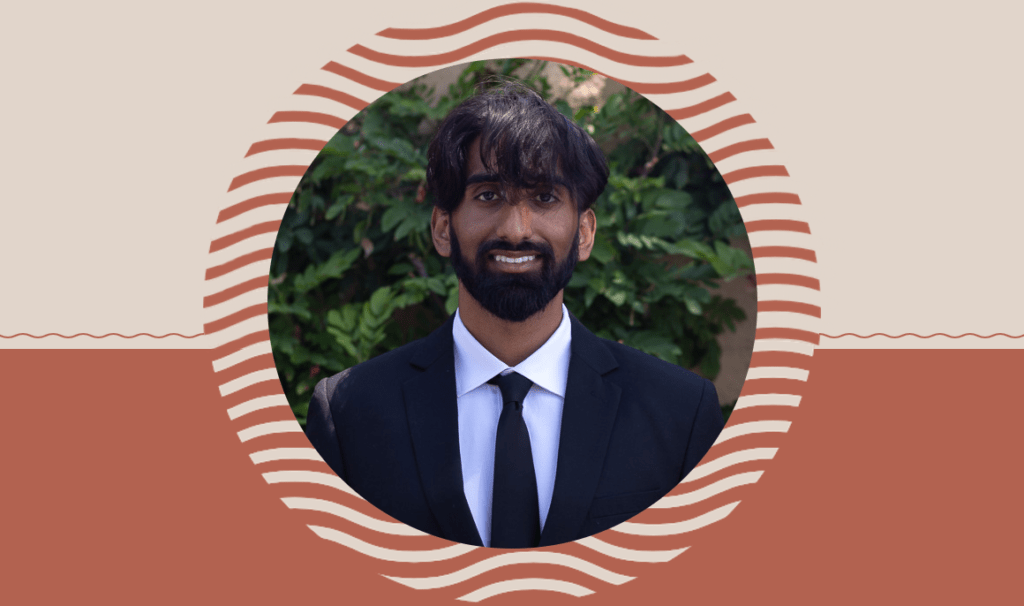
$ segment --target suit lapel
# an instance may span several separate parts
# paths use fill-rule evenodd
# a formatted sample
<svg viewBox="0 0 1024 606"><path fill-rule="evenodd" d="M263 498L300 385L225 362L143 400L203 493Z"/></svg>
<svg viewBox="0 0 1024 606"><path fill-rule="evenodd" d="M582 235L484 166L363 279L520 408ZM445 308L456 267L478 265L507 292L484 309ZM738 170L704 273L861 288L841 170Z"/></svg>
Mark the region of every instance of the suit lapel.
<svg viewBox="0 0 1024 606"><path fill-rule="evenodd" d="M424 341L410 361L413 366L424 372L403 384L403 395L421 482L430 507L446 538L466 544L483 545L464 494L461 465L452 330L454 316Z"/></svg>
<svg viewBox="0 0 1024 606"><path fill-rule="evenodd" d="M563 409L555 484L550 508L541 537L540 546L552 545L577 539L586 517L600 480L606 453L616 416L621 391L618 386L604 380L602 376L619 365L599 339L583 327L575 317L571 317L572 329L571 356Z"/></svg>

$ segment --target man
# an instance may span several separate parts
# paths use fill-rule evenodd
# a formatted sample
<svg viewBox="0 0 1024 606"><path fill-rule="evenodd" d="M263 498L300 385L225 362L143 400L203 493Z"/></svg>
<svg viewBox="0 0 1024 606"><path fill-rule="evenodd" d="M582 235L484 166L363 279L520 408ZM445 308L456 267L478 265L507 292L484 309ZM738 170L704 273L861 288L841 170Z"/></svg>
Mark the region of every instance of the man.
<svg viewBox="0 0 1024 606"><path fill-rule="evenodd" d="M459 309L443 326L428 336L319 382L314 392L307 419L307 436L334 471L369 502L400 521L437 536L469 544L499 547L533 547L572 541L608 529L645 509L673 488L696 465L718 436L723 424L714 385L690 372L615 342L597 338L568 313L561 300L576 263L589 257L596 232L596 215L590 207L605 187L609 173L602 153L590 136L528 88L509 83L465 101L445 118L428 151L428 186L436 198L431 223L432 240L439 255L450 258L459 281Z"/></svg>

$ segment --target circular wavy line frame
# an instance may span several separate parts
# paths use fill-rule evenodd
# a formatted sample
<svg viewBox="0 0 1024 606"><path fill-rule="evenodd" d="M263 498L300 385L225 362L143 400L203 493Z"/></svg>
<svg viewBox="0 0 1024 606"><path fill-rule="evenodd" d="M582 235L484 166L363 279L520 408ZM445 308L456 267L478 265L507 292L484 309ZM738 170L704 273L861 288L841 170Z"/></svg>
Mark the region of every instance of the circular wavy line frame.
<svg viewBox="0 0 1024 606"><path fill-rule="evenodd" d="M211 344L211 362L223 402L243 448L275 493L314 533L347 549L343 556L378 562L380 574L396 583L431 594L436 600L478 601L511 592L531 590L582 596L650 574L650 565L676 559L731 514L767 470L804 394L821 318L815 251L799 198L772 144L736 98L684 55L656 55L650 34L611 23L585 11L538 3L522 3L487 10L452 24L426 29L388 29L379 33L372 49L355 44L341 62L329 62L291 97L290 105L269 118L266 137L251 144L241 173L232 178L210 247L204 302L204 331ZM282 392L270 347L266 302L270 259L283 212L301 176L328 139L371 100L410 79L446 65L505 56L525 56L581 66L618 81L646 96L669 113L703 146L732 190L750 237L758 285L757 329L751 365L732 418L706 457L682 483L647 511L608 531L572 543L521 552L467 546L433 537L393 520L369 504L333 474L305 438ZM561 30L515 29L516 17L538 13L560 20ZM516 50L540 47L550 52L545 56Z"/></svg>

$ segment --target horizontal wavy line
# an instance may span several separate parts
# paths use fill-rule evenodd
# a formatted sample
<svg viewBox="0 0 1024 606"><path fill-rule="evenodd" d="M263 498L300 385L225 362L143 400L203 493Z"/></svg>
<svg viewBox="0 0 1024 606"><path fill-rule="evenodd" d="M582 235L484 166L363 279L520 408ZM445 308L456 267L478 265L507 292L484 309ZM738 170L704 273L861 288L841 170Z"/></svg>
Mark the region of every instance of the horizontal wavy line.
<svg viewBox="0 0 1024 606"><path fill-rule="evenodd" d="M567 567L614 585L621 585L636 578L619 574L601 567L584 559L565 554L539 551L522 552L501 554L478 562L448 574L430 577L413 578L384 576L391 580L416 589L435 589L456 585L501 567L522 564L543 564Z"/></svg>
<svg viewBox="0 0 1024 606"><path fill-rule="evenodd" d="M228 189L229 192L249 184L262 180L280 177L302 177L308 168L306 165L285 165L283 166L274 166L258 169L239 175L233 179Z"/></svg>
<svg viewBox="0 0 1024 606"><path fill-rule="evenodd" d="M265 206L279 204L286 204L291 200L292 193L284 192L282 193L274 193L257 196L231 206L220 211L217 221L218 224L251 210Z"/></svg>
<svg viewBox="0 0 1024 606"><path fill-rule="evenodd" d="M540 3L514 3L488 9L455 23L429 28L389 28L377 33L380 37L402 40L429 40L453 36L485 23L505 16L534 13L552 14L572 18L617 36L642 40L657 40L657 38L641 30L609 22L593 14L579 9Z"/></svg>
<svg viewBox="0 0 1024 606"><path fill-rule="evenodd" d="M359 111L365 108L369 103L347 93L324 86L308 84L302 84L293 94L298 95L319 97L343 104Z"/></svg>
<svg viewBox="0 0 1024 606"><path fill-rule="evenodd" d="M289 483L306 483L330 487L361 499L362 497L335 474L323 472L304 470L285 470L264 473L263 477L268 484Z"/></svg>
<svg viewBox="0 0 1024 606"><path fill-rule="evenodd" d="M303 111L279 111L272 115L267 124L282 123L301 123L316 124L333 128L339 131L347 122L347 120L334 115L317 112Z"/></svg>
<svg viewBox="0 0 1024 606"><path fill-rule="evenodd" d="M703 143L706 140L728 131L746 125L753 124L756 122L749 113L729 118L701 130L691 133L692 138L699 143Z"/></svg>
<svg viewBox="0 0 1024 606"><path fill-rule="evenodd" d="M790 175L784 165L765 165L763 166L755 166L738 169L722 175L722 179L729 185L748 179L763 177L786 177Z"/></svg>
<svg viewBox="0 0 1024 606"><path fill-rule="evenodd" d="M675 120L683 120L698 116L719 108L737 99L730 93L727 92L715 97L689 107L665 111L669 116Z"/></svg>
<svg viewBox="0 0 1024 606"><path fill-rule="evenodd" d="M322 512L347 520L352 523L373 531L391 535L406 536L429 536L423 532L405 524L398 522L387 521L374 518L333 501L303 497L285 497L281 499L289 509Z"/></svg>
<svg viewBox="0 0 1024 606"><path fill-rule="evenodd" d="M665 496L650 507L653 509L663 509L687 506L698 503L737 487L756 483L764 471L754 471L741 473L723 478L699 489L681 494Z"/></svg>
<svg viewBox="0 0 1024 606"><path fill-rule="evenodd" d="M576 543L609 557L626 561L648 563L661 563L670 561L688 549L688 547L670 550L640 550L627 548L614 545L591 536L576 541Z"/></svg>
<svg viewBox="0 0 1024 606"><path fill-rule="evenodd" d="M685 477L681 484L692 482L720 471L729 467L749 462L773 459L778 450L777 448L753 448L730 453L708 461L703 461Z"/></svg>
<svg viewBox="0 0 1024 606"><path fill-rule="evenodd" d="M751 151L761 151L774 149L770 141L766 138L749 140L733 144L708 154L709 158L716 164L727 158L743 153Z"/></svg>
<svg viewBox="0 0 1024 606"><path fill-rule="evenodd" d="M363 554L377 559L395 562L410 563L435 562L456 558L476 550L478 547L461 544L455 544L441 549L419 550L398 550L380 547L353 537L336 529L312 525L307 526L323 539L337 543Z"/></svg>
<svg viewBox="0 0 1024 606"><path fill-rule="evenodd" d="M324 140L297 138L282 138L276 139L263 140L252 144L244 157L248 157L257 154L271 151L290 150L302 150L318 152L328 143Z"/></svg>
<svg viewBox="0 0 1024 606"><path fill-rule="evenodd" d="M494 596L515 591L537 590L558 592L580 597L593 594L593 590L577 584L553 579L531 578L524 578L497 582L478 589L457 599L461 601L478 602Z"/></svg>
<svg viewBox="0 0 1024 606"><path fill-rule="evenodd" d="M657 524L625 522L613 528L612 531L639 536L665 536L683 534L703 528L721 520L728 516L740 502L736 501L690 519L674 522Z"/></svg>
<svg viewBox="0 0 1024 606"><path fill-rule="evenodd" d="M900 335L891 335L884 333L874 333L870 335L861 335L853 333L844 333L840 335L830 335L822 333L819 336L833 339L842 337L851 336L863 339L879 336L895 339L910 336L925 339L939 336L956 339L971 336L983 339L987 339L1001 336L1014 339L1024 338L1024 334L1020 335L1011 335L1004 333L998 333L987 335L981 335L974 333L966 333L959 335L951 335L944 333L935 333L928 335L921 335L914 333L904 333Z"/></svg>
<svg viewBox="0 0 1024 606"><path fill-rule="evenodd" d="M528 59L558 63L578 67L613 80L642 95L669 94L692 91L716 82L715 78L708 73L687 80L663 83L651 82L640 82L625 80L608 73L600 71L574 60L544 56L529 56Z"/></svg>
<svg viewBox="0 0 1024 606"><path fill-rule="evenodd" d="M745 224L746 232L750 233L764 231L784 231L811 234L809 225L805 222L790 220L766 219L762 220L752 221Z"/></svg>
<svg viewBox="0 0 1024 606"><path fill-rule="evenodd" d="M132 335L125 335L118 333L109 333L102 335L95 335L88 333L78 333L70 336L57 333L48 333L44 335L35 335L27 333L19 333L11 335L0 335L0 338L12 339L18 337L27 337L37 339L53 336L69 339L79 337L88 337L98 339L105 338L113 336L128 339L136 338L142 336L159 339L175 336L187 339L193 339L204 335L206 333L201 333L193 335L183 335L179 333L169 333L162 335L155 335L148 333L139 333Z"/></svg>
<svg viewBox="0 0 1024 606"><path fill-rule="evenodd" d="M613 61L626 65L646 67L657 67L678 66L692 63L691 59L685 55L671 56L649 56L629 54L614 50L583 37L559 31L539 29L529 29L504 32L490 36L449 52L433 55L421 55L409 56L389 54L373 50L358 44L348 49L349 52L365 59L386 65L398 67L429 67L458 62L470 56L498 45L513 42L536 41L544 41L568 44L593 53Z"/></svg>

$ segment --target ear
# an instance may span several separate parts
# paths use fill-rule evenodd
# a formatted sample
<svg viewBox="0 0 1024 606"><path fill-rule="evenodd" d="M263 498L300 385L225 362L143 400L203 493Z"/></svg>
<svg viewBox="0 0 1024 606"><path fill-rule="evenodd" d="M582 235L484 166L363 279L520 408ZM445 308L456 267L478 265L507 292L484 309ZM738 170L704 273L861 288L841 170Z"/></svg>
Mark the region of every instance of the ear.
<svg viewBox="0 0 1024 606"><path fill-rule="evenodd" d="M589 208L580 215L579 224L579 260L583 261L589 258L594 244L596 229L596 216L593 210Z"/></svg>
<svg viewBox="0 0 1024 606"><path fill-rule="evenodd" d="M434 246L439 255L446 258L450 256L451 252L450 231L450 214L442 210L435 206L432 211L431 224L431 233Z"/></svg>

